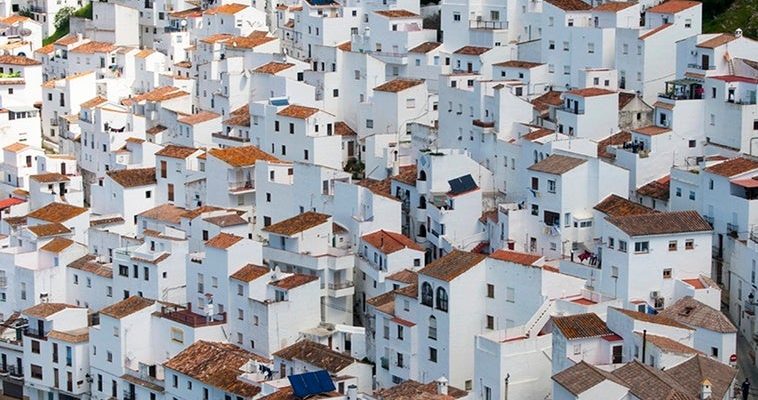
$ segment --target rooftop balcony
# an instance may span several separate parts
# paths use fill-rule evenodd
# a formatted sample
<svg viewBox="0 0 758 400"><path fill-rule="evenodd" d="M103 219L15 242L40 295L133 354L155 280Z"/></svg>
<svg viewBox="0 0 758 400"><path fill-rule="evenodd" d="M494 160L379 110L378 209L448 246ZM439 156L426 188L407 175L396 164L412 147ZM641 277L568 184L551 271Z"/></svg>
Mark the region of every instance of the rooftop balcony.
<svg viewBox="0 0 758 400"><path fill-rule="evenodd" d="M232 141L238 143L249 143L251 138L247 138L243 137L224 134L223 132L214 132L216 133L212 133L212 137L223 140L227 140Z"/></svg>
<svg viewBox="0 0 758 400"><path fill-rule="evenodd" d="M495 30L508 29L508 21L491 21L479 19L469 20L469 29L478 29Z"/></svg>
<svg viewBox="0 0 758 400"><path fill-rule="evenodd" d="M191 309L179 306L165 306L161 308L160 315L162 317L194 328L212 326L224 324L227 322L227 315L225 312L210 316L203 315L194 313Z"/></svg>
<svg viewBox="0 0 758 400"><path fill-rule="evenodd" d="M698 100L703 99L704 90L701 82L691 79L676 79L678 80L668 81L665 84L665 92L658 94L658 97L673 100Z"/></svg>

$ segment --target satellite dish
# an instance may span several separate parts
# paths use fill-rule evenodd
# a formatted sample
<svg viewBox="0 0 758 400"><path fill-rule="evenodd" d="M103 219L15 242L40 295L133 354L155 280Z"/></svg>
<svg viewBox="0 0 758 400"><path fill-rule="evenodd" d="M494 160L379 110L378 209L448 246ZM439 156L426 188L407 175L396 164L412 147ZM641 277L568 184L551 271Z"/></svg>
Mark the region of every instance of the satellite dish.
<svg viewBox="0 0 758 400"><path fill-rule="evenodd" d="M32 33L33 32L29 29L27 28L23 28L18 30L18 34L21 36L30 36Z"/></svg>
<svg viewBox="0 0 758 400"><path fill-rule="evenodd" d="M182 19L180 22L181 26L185 26L187 25L187 21L186 19Z"/></svg>

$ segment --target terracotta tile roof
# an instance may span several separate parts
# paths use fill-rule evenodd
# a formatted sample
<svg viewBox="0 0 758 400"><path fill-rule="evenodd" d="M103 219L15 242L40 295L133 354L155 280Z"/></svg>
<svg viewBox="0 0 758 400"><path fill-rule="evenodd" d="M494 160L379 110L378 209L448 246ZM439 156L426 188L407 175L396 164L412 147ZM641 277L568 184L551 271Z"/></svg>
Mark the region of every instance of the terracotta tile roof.
<svg viewBox="0 0 758 400"><path fill-rule="evenodd" d="M457 277L480 263L486 259L486 255L476 253L472 253L459 250L453 250L453 251L427 265L419 271L419 274L427 276L444 281L451 281Z"/></svg>
<svg viewBox="0 0 758 400"><path fill-rule="evenodd" d="M3 150L15 153L26 149L30 147L28 145L21 143L17 142L12 144L11 144L3 148Z"/></svg>
<svg viewBox="0 0 758 400"><path fill-rule="evenodd" d="M10 16L0 19L0 23L2 23L8 25L12 25L16 23L21 22L30 21L31 19L27 17L19 15L10 15Z"/></svg>
<svg viewBox="0 0 758 400"><path fill-rule="evenodd" d="M685 10L703 4L699 1L679 0L669 0L651 8L647 9L647 12L658 13L671 14L680 12Z"/></svg>
<svg viewBox="0 0 758 400"><path fill-rule="evenodd" d="M279 159L274 156L267 153L254 146L243 146L241 147L231 147L223 149L213 148L208 151L208 154L234 167L253 166L257 160L270 161L279 161Z"/></svg>
<svg viewBox="0 0 758 400"><path fill-rule="evenodd" d="M49 44L44 46L34 51L35 53L48 54L52 53L55 49L55 47L53 43L51 43Z"/></svg>
<svg viewBox="0 0 758 400"><path fill-rule="evenodd" d="M269 361L229 343L211 342L201 340L194 343L171 359L164 363L164 367L173 370L197 380L209 386L250 399L260 393L260 387L238 379L242 373L241 368L252 360L263 362Z"/></svg>
<svg viewBox="0 0 758 400"><path fill-rule="evenodd" d="M397 201L397 199L392 195L391 190L391 182L392 178L390 177L383 180L363 179L354 183L359 186L366 188L374 194Z"/></svg>
<svg viewBox="0 0 758 400"><path fill-rule="evenodd" d="M418 280L418 273L414 271L407 269L402 270L398 271L385 277L385 280L390 280L408 284L417 284Z"/></svg>
<svg viewBox="0 0 758 400"><path fill-rule="evenodd" d="M386 389L380 389L375 394L378 399L385 400L452 400L468 396L468 392L448 385L448 395L442 395L437 393L437 383L434 381L425 384L412 380L406 380L401 383Z"/></svg>
<svg viewBox="0 0 758 400"><path fill-rule="evenodd" d="M75 269L94 274L95 275L107 278L112 278L113 272L111 267L105 264L97 262L95 255L86 255L66 265L69 268Z"/></svg>
<svg viewBox="0 0 758 400"><path fill-rule="evenodd" d="M634 2L610 1L606 2L593 8L592 11L601 12L617 12L633 6L638 3Z"/></svg>
<svg viewBox="0 0 758 400"><path fill-rule="evenodd" d="M555 327L560 330L564 337L570 340L585 338L589 338L607 336L615 333L608 328L605 322L593 313L580 314L565 316L553 316L552 320Z"/></svg>
<svg viewBox="0 0 758 400"><path fill-rule="evenodd" d="M687 295L664 309L659 315L666 317L691 327L701 328L720 333L736 333L737 329L723 313Z"/></svg>
<svg viewBox="0 0 758 400"><path fill-rule="evenodd" d="M338 121L334 123L334 133L335 135L344 136L354 136L357 134L356 133L348 124L343 121Z"/></svg>
<svg viewBox="0 0 758 400"><path fill-rule="evenodd" d="M736 157L705 168L705 171L718 175L726 177L731 177L751 171L758 169L758 162L744 157Z"/></svg>
<svg viewBox="0 0 758 400"><path fill-rule="evenodd" d="M90 41L69 50L69 52L74 53L81 53L88 54L99 53L110 52L115 49L113 43L106 42Z"/></svg>
<svg viewBox="0 0 758 400"><path fill-rule="evenodd" d="M572 394L578 396L584 392L607 380L618 381L611 374L595 367L582 360L578 363L552 376L552 379Z"/></svg>
<svg viewBox="0 0 758 400"><path fill-rule="evenodd" d="M556 154L553 154L529 167L528 170L556 175L561 175L585 163L587 160L580 158Z"/></svg>
<svg viewBox="0 0 758 400"><path fill-rule="evenodd" d="M561 106L563 102L561 98L561 92L551 90L536 98L532 100L532 103L539 113L543 113L549 110L550 106L557 107Z"/></svg>
<svg viewBox="0 0 758 400"><path fill-rule="evenodd" d="M640 36L639 35L639 40L645 40L673 25L672 23L666 23L657 27L646 32Z"/></svg>
<svg viewBox="0 0 758 400"><path fill-rule="evenodd" d="M201 17L202 15L202 9L198 7L194 8L173 12L168 15L173 18L192 18Z"/></svg>
<svg viewBox="0 0 758 400"><path fill-rule="evenodd" d="M293 217L268 226L268 227L263 228L264 231L278 235L291 236L328 222L331 217L330 215L318 213L313 211L309 211Z"/></svg>
<svg viewBox="0 0 758 400"><path fill-rule="evenodd" d="M532 141L542 138L555 133L555 131L550 129L544 128L540 128L542 129L537 129L523 135L520 138L525 140Z"/></svg>
<svg viewBox="0 0 758 400"><path fill-rule="evenodd" d="M556 7L561 9L565 11L583 11L590 10L592 7L588 4L580 0L545 0L549 3Z"/></svg>
<svg viewBox="0 0 758 400"><path fill-rule="evenodd" d="M67 304L63 303L41 303L26 309L22 311L22 314L32 317L37 318L43 319L51 316L54 314L66 309L73 308L79 308L72 305Z"/></svg>
<svg viewBox="0 0 758 400"><path fill-rule="evenodd" d="M245 282L250 282L269 273L270 271L268 267L251 264L247 264L235 272L230 276L231 278Z"/></svg>
<svg viewBox="0 0 758 400"><path fill-rule="evenodd" d="M13 55L7 54L3 54L5 55L0 55L0 64L9 65L28 66L37 65L41 65L41 62L24 56Z"/></svg>
<svg viewBox="0 0 758 400"><path fill-rule="evenodd" d="M200 150L196 148L176 145L170 144L162 148L162 149L155 153L156 156L168 157L178 159L186 159Z"/></svg>
<svg viewBox="0 0 758 400"><path fill-rule="evenodd" d="M58 237L53 239L39 249L45 251L52 253L59 253L66 249L75 243L74 241L66 238Z"/></svg>
<svg viewBox="0 0 758 400"><path fill-rule="evenodd" d="M126 299L120 301L104 308L100 312L101 315L105 315L116 319L120 319L133 314L155 304L155 300L148 299L138 296L131 296Z"/></svg>
<svg viewBox="0 0 758 400"><path fill-rule="evenodd" d="M660 127L653 125L648 126L634 129L632 130L635 132L643 135L650 136L654 136L666 133L671 132L671 129L662 127Z"/></svg>
<svg viewBox="0 0 758 400"><path fill-rule="evenodd" d="M682 329L693 330L693 329L687 326L669 318L658 315L649 314L630 310L612 307L609 307L635 320L656 324L661 325L669 326Z"/></svg>
<svg viewBox="0 0 758 400"><path fill-rule="evenodd" d="M206 247L216 248L221 249L227 249L240 241L244 238L239 236L223 232L211 238L205 242Z"/></svg>
<svg viewBox="0 0 758 400"><path fill-rule="evenodd" d="M582 97L592 97L596 96L607 95L616 93L617 92L601 88L590 87L590 88L574 89L565 93Z"/></svg>
<svg viewBox="0 0 758 400"><path fill-rule="evenodd" d="M493 64L493 66L501 67L514 68L518 68L529 69L544 65L543 63L539 63L526 61L516 60L511 60L507 61Z"/></svg>
<svg viewBox="0 0 758 400"><path fill-rule="evenodd" d="M385 313L392 315L394 310L395 291L390 291L366 300L366 304L370 306L374 307Z"/></svg>
<svg viewBox="0 0 758 400"><path fill-rule="evenodd" d="M276 37L267 36L265 32L255 31L247 36L235 36L230 38L224 42L225 47L229 48L238 49L253 49L263 44L268 43L277 39Z"/></svg>
<svg viewBox="0 0 758 400"><path fill-rule="evenodd" d="M657 400L661 399L670 400L696 400L701 398L699 396L695 398L689 396L684 388L674 379L665 372L640 363L635 360L613 371L612 375L623 382L624 386L628 387L633 395L640 400Z"/></svg>
<svg viewBox="0 0 758 400"><path fill-rule="evenodd" d="M620 110L627 106L631 101L637 97L636 94L632 93L624 92L619 92L619 110Z"/></svg>
<svg viewBox="0 0 758 400"><path fill-rule="evenodd" d="M758 77L753 77L737 75L722 75L720 76L709 76L709 78L726 82L741 82L754 84L758 84Z"/></svg>
<svg viewBox="0 0 758 400"><path fill-rule="evenodd" d="M437 42L425 42L407 51L411 53L425 54L441 46L441 43Z"/></svg>
<svg viewBox="0 0 758 400"><path fill-rule="evenodd" d="M417 18L421 16L408 10L402 9L391 9L389 10L383 10L375 11L375 13L389 18Z"/></svg>
<svg viewBox="0 0 758 400"><path fill-rule="evenodd" d="M419 284L415 283L414 284L410 284L406 286L396 290L395 291L396 294L401 295L412 298L418 298L418 285Z"/></svg>
<svg viewBox="0 0 758 400"><path fill-rule="evenodd" d="M200 216L204 213L223 210L223 208L212 206L204 205L191 210L186 210L182 215L182 217L190 219L194 219Z"/></svg>
<svg viewBox="0 0 758 400"><path fill-rule="evenodd" d="M309 107L298 105L293 104L277 112L277 115L284 117L294 118L301 119L306 119L310 117L320 111L318 108Z"/></svg>
<svg viewBox="0 0 758 400"><path fill-rule="evenodd" d="M532 266L544 257L536 254L524 253L513 251L499 249L490 255L491 258L498 260L509 262L526 266Z"/></svg>
<svg viewBox="0 0 758 400"><path fill-rule="evenodd" d="M610 153L607 149L608 145L609 146L621 145L627 142L631 141L631 133L627 131L621 131L604 139L598 142L597 149L597 153L599 158L607 159L611 159L611 160L615 158L615 154Z"/></svg>
<svg viewBox="0 0 758 400"><path fill-rule="evenodd" d="M424 84L424 80L418 79L398 78L391 81L382 84L378 86L373 89L375 91L396 93L419 85Z"/></svg>
<svg viewBox="0 0 758 400"><path fill-rule="evenodd" d="M347 41L343 43L342 43L335 47L340 50L349 52L352 51L352 46L351 41ZM292 22L292 26L289 27L294 27L294 22L295 21L291 20L288 22Z"/></svg>
<svg viewBox="0 0 758 400"><path fill-rule="evenodd" d="M155 171L155 168L149 167L150 168L128 169L112 171L106 173L110 178L124 188L130 188L153 185L157 182Z"/></svg>
<svg viewBox="0 0 758 400"><path fill-rule="evenodd" d="M54 42L55 44L65 46L71 45L77 43L79 40L77 35L75 34L69 34Z"/></svg>
<svg viewBox="0 0 758 400"><path fill-rule="evenodd" d="M670 194L670 179L660 179L649 182L636 190L636 194L642 196L650 197L659 200L668 201ZM668 176L665 178L669 178Z"/></svg>
<svg viewBox="0 0 758 400"><path fill-rule="evenodd" d="M146 134L150 135L154 135L158 133L162 132L168 129L167 127L161 125L157 125L155 126L150 128L146 130Z"/></svg>
<svg viewBox="0 0 758 400"><path fill-rule="evenodd" d="M58 340L69 343L75 344L88 342L89 338L89 328L85 327L76 330L68 331L61 331L53 330L49 331L47 335L48 339Z"/></svg>
<svg viewBox="0 0 758 400"><path fill-rule="evenodd" d="M81 103L80 107L90 109L88 108L93 108L97 106L107 102L108 101L107 99L100 96L96 96L96 97L82 103Z"/></svg>
<svg viewBox="0 0 758 400"><path fill-rule="evenodd" d="M233 3L229 3L231 4L226 4L213 8L208 9L203 13L207 15L223 14L227 14L232 15L237 13L249 7L243 4Z"/></svg>
<svg viewBox="0 0 758 400"><path fill-rule="evenodd" d="M189 93L178 88L170 86L163 86L154 89L151 91L128 98L122 100L121 103L127 106L136 103L144 101L151 102L159 102L185 96L189 96Z"/></svg>
<svg viewBox="0 0 758 400"><path fill-rule="evenodd" d="M139 386L146 388L151 391L159 393L163 393L166 389L164 387L155 383L154 382L139 378L139 377L127 374L123 374L120 378L126 382Z"/></svg>
<svg viewBox="0 0 758 400"><path fill-rule="evenodd" d="M181 221L181 217L185 214L186 210L183 208L170 204L163 204L138 214L142 217L175 224L179 224Z"/></svg>
<svg viewBox="0 0 758 400"><path fill-rule="evenodd" d="M609 217L608 221L632 237L639 236L660 235L693 232L708 232L712 230L711 226L706 222L698 212L691 210L689 211L681 211L636 215L613 217Z"/></svg>
<svg viewBox="0 0 758 400"><path fill-rule="evenodd" d="M248 224L248 221L243 218L237 213L230 213L230 214L215 216L202 219L211 224L221 227L226 227L244 225Z"/></svg>
<svg viewBox="0 0 758 400"><path fill-rule="evenodd" d="M456 50L453 54L467 55L478 56L484 54L492 49L488 47L476 46L465 46Z"/></svg>
<svg viewBox="0 0 758 400"><path fill-rule="evenodd" d="M273 353L273 356L291 361L298 360L314 366L328 371L333 374L337 373L359 361L343 353L337 352L324 345L307 340L302 340L292 345Z"/></svg>
<svg viewBox="0 0 758 400"><path fill-rule="evenodd" d="M223 121L223 125L236 126L241 126L250 127L250 120L249 107L247 104L231 112L230 116L227 120Z"/></svg>
<svg viewBox="0 0 758 400"><path fill-rule="evenodd" d="M86 208L79 207L67 204L53 202L55 203L50 203L43 207L33 211L27 215L27 218L32 218L50 222L56 222L61 223L69 220L88 211Z"/></svg>
<svg viewBox="0 0 758 400"><path fill-rule="evenodd" d="M699 351L683 344L677 341L664 336L660 336L647 333L644 337L647 342L657 347L664 352L693 355L701 353ZM634 332L641 339L643 338L643 334L640 332Z"/></svg>
<svg viewBox="0 0 758 400"><path fill-rule="evenodd" d="M48 183L67 182L71 180L65 175L59 173L47 172L49 173L44 173L30 176L30 179L42 183Z"/></svg>
<svg viewBox="0 0 758 400"><path fill-rule="evenodd" d="M27 217L25 216L21 216L17 217L7 217L2 219L10 226L13 227L17 226L24 225L27 223Z"/></svg>
<svg viewBox="0 0 758 400"><path fill-rule="evenodd" d="M201 111L198 113L182 117L177 120L180 124L181 123L189 125L193 125L213 120L221 117L221 115L213 112L207 111Z"/></svg>
<svg viewBox="0 0 758 400"><path fill-rule="evenodd" d="M386 255L388 255L406 248L422 251L422 247L409 238L399 233L380 230L370 234L364 235L361 239L381 252Z"/></svg>
<svg viewBox="0 0 758 400"><path fill-rule="evenodd" d="M48 224L43 224L32 226L27 227L28 230L32 232L35 236L40 237L46 237L72 233L71 230L65 226L59 223L50 223Z"/></svg>
<svg viewBox="0 0 758 400"><path fill-rule="evenodd" d="M720 399L725 398L729 389L736 378L737 373L737 369L713 359L702 355L699 355L668 369L664 372L684 387L692 398L699 399L701 392L701 383L707 379L711 384L712 393L710 398L715 399Z"/></svg>
<svg viewBox="0 0 758 400"><path fill-rule="evenodd" d="M271 282L271 285L285 290L290 290L301 286L319 279L319 277L315 275L293 274L284 278Z"/></svg>
<svg viewBox="0 0 758 400"><path fill-rule="evenodd" d="M403 183L407 185L414 186L416 185L417 172L417 168L415 164L414 165L402 166L399 169L399 174L391 178L394 180Z"/></svg>
<svg viewBox="0 0 758 400"><path fill-rule="evenodd" d="M611 217L615 217L646 214L655 213L656 211L643 205L622 197L615 194L611 194L601 201L601 202L594 206L594 209L599 211L604 214Z"/></svg>
<svg viewBox="0 0 758 400"><path fill-rule="evenodd" d="M156 53L156 51L152 49L144 49L135 54L136 59L137 58L139 58L144 59L155 53Z"/></svg>
<svg viewBox="0 0 758 400"><path fill-rule="evenodd" d="M200 39L200 41L205 43L212 44L222 42L224 42L233 37L231 34L223 33L218 33L220 34L215 34L204 37Z"/></svg>
<svg viewBox="0 0 758 400"><path fill-rule="evenodd" d="M273 62L273 61L266 64L260 66L256 68L253 72L267 74L275 74L288 69L294 66L296 64L291 63Z"/></svg>

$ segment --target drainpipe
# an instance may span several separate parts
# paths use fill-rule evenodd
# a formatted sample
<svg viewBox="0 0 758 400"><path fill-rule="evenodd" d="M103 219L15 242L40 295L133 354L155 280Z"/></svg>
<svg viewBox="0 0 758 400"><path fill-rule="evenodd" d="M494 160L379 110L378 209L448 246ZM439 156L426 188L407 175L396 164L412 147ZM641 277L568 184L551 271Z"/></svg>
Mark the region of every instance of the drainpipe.
<svg viewBox="0 0 758 400"><path fill-rule="evenodd" d="M643 365L645 363L646 349L646 330L643 330L642 352L642 361Z"/></svg>

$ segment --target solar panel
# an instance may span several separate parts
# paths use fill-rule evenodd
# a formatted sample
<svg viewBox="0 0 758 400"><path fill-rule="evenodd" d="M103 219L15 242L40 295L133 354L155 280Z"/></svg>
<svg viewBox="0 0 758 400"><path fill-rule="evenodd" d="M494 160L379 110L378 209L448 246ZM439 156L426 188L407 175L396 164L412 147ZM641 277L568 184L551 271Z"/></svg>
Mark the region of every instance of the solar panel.
<svg viewBox="0 0 758 400"><path fill-rule="evenodd" d="M465 175L448 181L451 189L451 194L458 194L467 192L476 189L477 185L470 174Z"/></svg>
<svg viewBox="0 0 758 400"><path fill-rule="evenodd" d="M329 374L326 370L319 370L321 371L309 372L288 376L288 379L293 390L293 394L297 397L302 399L311 396L323 393L331 392L335 390L335 386Z"/></svg>

